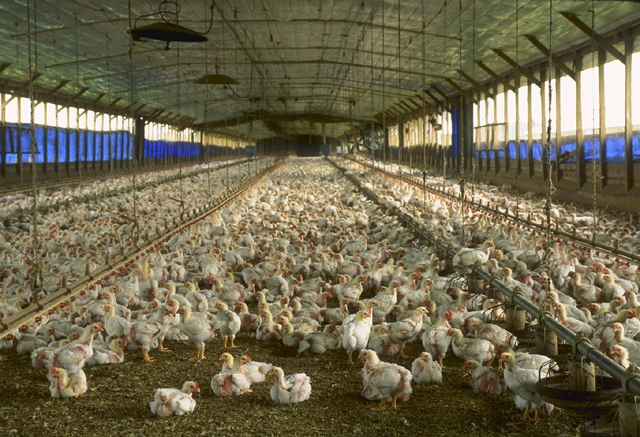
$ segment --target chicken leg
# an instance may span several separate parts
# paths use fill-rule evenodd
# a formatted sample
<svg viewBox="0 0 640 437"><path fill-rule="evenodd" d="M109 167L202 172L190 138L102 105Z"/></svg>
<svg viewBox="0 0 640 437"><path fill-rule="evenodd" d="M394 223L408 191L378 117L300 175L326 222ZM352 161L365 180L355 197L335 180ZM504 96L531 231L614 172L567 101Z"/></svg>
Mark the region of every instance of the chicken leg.
<svg viewBox="0 0 640 437"><path fill-rule="evenodd" d="M443 361L443 357L442 355L438 355L438 360L441 367L442 368L444 369Z"/></svg>
<svg viewBox="0 0 640 437"><path fill-rule="evenodd" d="M141 351L142 351L143 359L144 362L152 362L155 360L151 358L150 358L148 354L148 351L144 348L142 348Z"/></svg>
<svg viewBox="0 0 640 437"><path fill-rule="evenodd" d="M230 348L237 348L242 346L239 345L235 345L234 343L234 339L232 336L231 340L231 344Z"/></svg>
<svg viewBox="0 0 640 437"><path fill-rule="evenodd" d="M349 364L352 364L353 366L354 362L352 360L352 352L348 351L350 352L347 352L349 360Z"/></svg>
<svg viewBox="0 0 640 437"><path fill-rule="evenodd" d="M398 409L397 404L397 396L393 395L392 396L392 401L393 409L396 410Z"/></svg>
<svg viewBox="0 0 640 437"><path fill-rule="evenodd" d="M163 341L158 340L158 349L156 349L160 352L166 353L170 353L172 351L168 349L163 347Z"/></svg>
<svg viewBox="0 0 640 437"><path fill-rule="evenodd" d="M386 398L383 398L381 401L381 403L377 409L380 410L386 410Z"/></svg>

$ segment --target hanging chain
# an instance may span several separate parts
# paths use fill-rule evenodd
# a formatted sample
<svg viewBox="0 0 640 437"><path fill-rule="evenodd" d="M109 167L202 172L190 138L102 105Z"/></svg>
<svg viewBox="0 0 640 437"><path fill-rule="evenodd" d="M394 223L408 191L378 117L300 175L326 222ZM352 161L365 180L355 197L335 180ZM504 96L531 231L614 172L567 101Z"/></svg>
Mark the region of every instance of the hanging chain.
<svg viewBox="0 0 640 437"><path fill-rule="evenodd" d="M30 139L32 188L33 198L32 221L32 254L35 271L30 281L32 291L38 291L43 285L43 263L38 257L38 250L40 246L40 242L38 224L38 194L36 158L37 146L35 134L35 104L33 78L31 28L31 17L30 0L27 0L27 26L28 60L29 93L30 109ZM34 13L34 23L36 18Z"/></svg>
<svg viewBox="0 0 640 437"><path fill-rule="evenodd" d="M552 0L550 0L549 23L549 56L548 63L549 67L548 78L548 119L545 146L547 162L548 186L547 188L545 209L546 217L546 254L542 268L546 270L547 282L547 290L550 290L551 285L550 272L550 259L552 251L551 246L551 218L552 200L556 189L553 184L551 153L551 147L550 143L552 124L551 114L552 104L551 68L552 64Z"/></svg>
<svg viewBox="0 0 640 437"><path fill-rule="evenodd" d="M596 154L595 119L595 74L597 70L595 64L595 55L596 45L594 40L592 40L592 100L593 98L592 107L592 163L593 185L593 228L592 241L596 241L598 229L597 195L597 186L601 175L600 170L600 166L596 167ZM592 6L591 10L592 14L591 19L591 26L592 34L595 34L595 5L594 0L592 0Z"/></svg>
<svg viewBox="0 0 640 437"><path fill-rule="evenodd" d="M133 224L131 234L132 240L135 244L139 241L140 231L138 220L137 205L138 196L137 183L137 156L138 154L137 145L135 141L134 110L134 92L133 69L133 48L134 46L132 34L133 33L129 32L129 49L128 53L130 68L129 80L130 82L130 98L131 102L130 109L130 119L129 124L130 136L132 143L132 151L134 152L132 158L132 172L133 194ZM128 17L130 29L132 24L131 7L131 0L128 0Z"/></svg>
<svg viewBox="0 0 640 437"><path fill-rule="evenodd" d="M465 157L464 136L461 127L463 124L463 112L464 102L462 92L460 92L460 108L456 111L457 141L460 146L458 152L460 159L460 170L461 174L460 187L461 209L462 235L462 239L461 243L463 248L465 245L466 236L465 231L465 211L466 207L465 202ZM462 78L461 74L462 70L462 22L461 18L462 12L462 0L459 0L459 34L460 38L459 45L459 86L462 91Z"/></svg>
<svg viewBox="0 0 640 437"><path fill-rule="evenodd" d="M476 176L476 155L475 157L476 149L476 141L472 136L472 152L471 156L472 162L472 174L471 178L472 186L472 197L474 193L475 178ZM473 0L472 6L473 10L472 40L472 54L474 60L475 58L475 36L476 38L475 29L476 17L475 0ZM475 79L475 62L472 62L472 78ZM472 135L476 136L476 131L474 128ZM489 97L486 95L485 99ZM506 133L505 136L506 139Z"/></svg>

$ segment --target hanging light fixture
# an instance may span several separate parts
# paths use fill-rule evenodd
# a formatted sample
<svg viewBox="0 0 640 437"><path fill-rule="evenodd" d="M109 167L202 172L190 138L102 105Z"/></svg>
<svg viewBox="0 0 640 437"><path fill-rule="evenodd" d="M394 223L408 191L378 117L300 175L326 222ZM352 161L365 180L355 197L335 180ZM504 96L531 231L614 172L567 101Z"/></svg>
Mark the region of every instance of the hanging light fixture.
<svg viewBox="0 0 640 437"><path fill-rule="evenodd" d="M204 42L209 40L205 35L211 30L213 20L213 3L211 7L211 19L209 28L206 32L201 33L177 24L177 18L181 8L176 1L165 0L160 3L158 12L151 14L141 16L136 19L133 28L128 31L132 36L133 41L142 41L146 39L163 41L166 42L165 50L169 50L169 46L170 42ZM138 27L137 22L142 18L147 18L158 15L163 20L147 25ZM174 18L175 23L170 21L170 18Z"/></svg>

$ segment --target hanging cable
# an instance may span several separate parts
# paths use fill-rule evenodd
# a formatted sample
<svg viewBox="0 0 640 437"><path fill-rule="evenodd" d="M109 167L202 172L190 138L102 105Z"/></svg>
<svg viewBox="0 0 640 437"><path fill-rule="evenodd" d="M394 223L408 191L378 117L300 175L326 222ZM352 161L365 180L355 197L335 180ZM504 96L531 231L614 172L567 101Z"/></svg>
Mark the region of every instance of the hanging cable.
<svg viewBox="0 0 640 437"><path fill-rule="evenodd" d="M592 68L592 137L592 163L593 185L593 226L592 241L595 242L597 237L598 227L597 196L597 188L600 177L600 166L596 167L595 128L595 74L597 70L595 66L595 57L596 45L595 40L592 39L592 60L591 64ZM591 15L591 27L592 35L595 34L595 1L592 0Z"/></svg>
<svg viewBox="0 0 640 437"><path fill-rule="evenodd" d="M129 50L128 54L129 60L130 104L130 119L129 123L130 137L133 146L132 167L133 201L133 223L131 233L132 240L135 244L139 241L140 233L137 210L138 191L137 188L137 158L138 152L135 137L136 129L134 125L134 93L133 70L133 48L134 46L132 32L129 32ZM131 12L131 0L128 0L128 14L129 26L131 26L132 15Z"/></svg>
<svg viewBox="0 0 640 437"><path fill-rule="evenodd" d="M471 140L472 144L471 156L472 170L471 180L472 190L472 197L475 191L476 163L476 144L477 140L475 139L476 131L474 128L472 132L473 136ZM472 57L475 61L475 53L476 31L476 2L477 1L473 0L472 5L473 13L472 36ZM475 62L471 62L472 70L472 78L475 79ZM486 95L485 99L489 97ZM505 140L506 138L506 131L505 133ZM473 115L472 118L473 121Z"/></svg>
<svg viewBox="0 0 640 437"><path fill-rule="evenodd" d="M464 97L461 91L460 94L460 107L457 112L458 123L458 138L461 150L457 151L460 155L460 169L462 176L463 183L464 183L465 173L465 158L464 135L463 136L461 126L463 123L463 119L462 115L464 106ZM462 14L462 0L459 0L459 33L460 37L459 44L459 87L462 91L462 20L461 18Z"/></svg>
<svg viewBox="0 0 640 437"><path fill-rule="evenodd" d="M27 0L27 27L28 61L29 92L30 110L30 140L32 188L33 197L31 247L32 258L31 263L34 270L30 280L32 292L39 291L43 285L43 264L38 255L38 251L40 247L40 242L38 224L38 192L36 158L37 146L35 134L35 113L34 82L33 78L31 28L31 17L30 0ZM36 17L34 15L34 30Z"/></svg>
<svg viewBox="0 0 640 437"><path fill-rule="evenodd" d="M385 62L385 13L384 6L385 2L383 0L381 9L382 11L382 79L382 105L383 111L382 115L383 123L383 169L386 173L386 155L388 144L387 139L388 137L386 129L386 92L385 69L386 69Z"/></svg>
<svg viewBox="0 0 640 437"><path fill-rule="evenodd" d="M547 290L551 290L550 267L550 258L552 253L551 244L551 219L552 199L555 192L555 188L553 184L551 156L550 154L551 150L550 143L552 124L551 114L552 104L551 68L552 64L552 27L553 23L552 16L552 0L549 0L549 56L548 63L549 67L548 80L548 119L545 146L546 152L547 163L548 184L546 196L545 212L546 216L546 255L542 266L543 270L547 272Z"/></svg>
<svg viewBox="0 0 640 437"><path fill-rule="evenodd" d="M443 175L443 184L446 188L446 178L447 156L447 152L444 144L446 140L446 135L444 130L446 114L446 108L444 108L442 114L441 134L442 138L442 147ZM447 27L446 18L447 0L444 0L443 13L443 36L444 34L443 43L443 61L446 60L447 42ZM443 62L442 70L442 74L445 75L445 63ZM447 129L449 128L447 122Z"/></svg>

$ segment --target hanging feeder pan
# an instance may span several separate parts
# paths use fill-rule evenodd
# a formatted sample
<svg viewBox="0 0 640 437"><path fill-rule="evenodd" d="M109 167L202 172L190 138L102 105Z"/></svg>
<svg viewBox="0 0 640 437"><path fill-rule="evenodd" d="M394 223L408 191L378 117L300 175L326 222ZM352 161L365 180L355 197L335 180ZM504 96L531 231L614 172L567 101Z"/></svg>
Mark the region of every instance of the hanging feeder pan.
<svg viewBox="0 0 640 437"><path fill-rule="evenodd" d="M600 411L605 412L615 408L617 404L612 401L618 395L623 391L618 381L611 377L602 376L597 378L596 391L587 391L569 390L567 381L568 377L564 372L550 377L542 378L536 383L537 390L543 400L560 408L575 411Z"/></svg>
<svg viewBox="0 0 640 437"><path fill-rule="evenodd" d="M208 41L207 37L200 33L179 25L165 22L158 22L135 28L128 31L132 36L133 40L138 42L141 38L169 42L203 42Z"/></svg>
<svg viewBox="0 0 640 437"><path fill-rule="evenodd" d="M227 85L238 84L238 81L228 76L224 75L216 74L206 75L194 81L193 83L198 84L204 84L213 85L220 84Z"/></svg>

